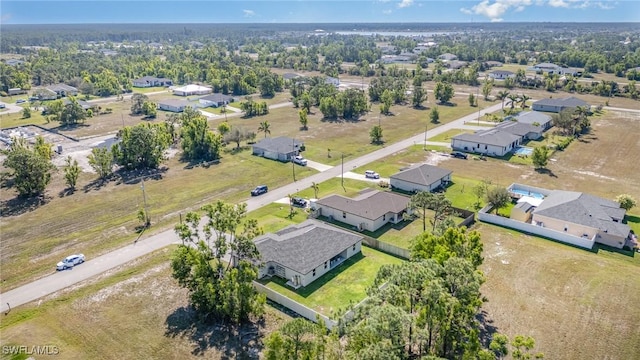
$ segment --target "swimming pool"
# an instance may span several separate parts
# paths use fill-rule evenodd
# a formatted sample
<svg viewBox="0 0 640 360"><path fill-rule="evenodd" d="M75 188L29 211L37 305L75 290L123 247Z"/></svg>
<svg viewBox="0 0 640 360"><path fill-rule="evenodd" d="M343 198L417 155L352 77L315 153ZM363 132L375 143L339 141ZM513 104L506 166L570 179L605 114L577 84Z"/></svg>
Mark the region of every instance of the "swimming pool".
<svg viewBox="0 0 640 360"><path fill-rule="evenodd" d="M527 147L518 147L515 152L516 155L520 155L527 156L531 155L533 152L533 148Z"/></svg>
<svg viewBox="0 0 640 360"><path fill-rule="evenodd" d="M542 199L546 196L542 195L544 194L532 192L526 190L516 189L509 189L510 192L513 193L523 196L534 197L532 198Z"/></svg>

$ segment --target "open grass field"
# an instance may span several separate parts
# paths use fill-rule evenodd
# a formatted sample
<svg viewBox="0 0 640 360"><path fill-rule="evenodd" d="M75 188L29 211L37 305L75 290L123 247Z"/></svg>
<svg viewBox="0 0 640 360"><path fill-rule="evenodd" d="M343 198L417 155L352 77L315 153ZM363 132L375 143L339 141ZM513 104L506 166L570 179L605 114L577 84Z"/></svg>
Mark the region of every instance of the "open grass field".
<svg viewBox="0 0 640 360"><path fill-rule="evenodd" d="M168 93L169 89L168 88L163 86L158 86L160 87L148 87L144 88L138 87L133 87L132 89L133 93L139 93L146 94L154 92L167 91Z"/></svg>
<svg viewBox="0 0 640 360"><path fill-rule="evenodd" d="M247 216L248 219L256 219L260 227L263 229L264 233L272 233L280 230L290 225L301 223L307 219L308 213L303 209L297 207L293 207L294 211L294 216L290 217L290 206L287 204L273 203L251 212Z"/></svg>
<svg viewBox="0 0 640 360"><path fill-rule="evenodd" d="M366 298L366 290L373 282L380 267L386 264L400 264L403 260L367 247L362 246L362 255L357 255L350 258L306 287L294 290L285 285L286 281L276 277L260 281L266 286L329 317L341 316L350 304L354 305Z"/></svg>
<svg viewBox="0 0 640 360"><path fill-rule="evenodd" d="M50 345L57 346L60 352L58 356L36 358L85 359L197 359L248 358L247 353L261 351L263 339L291 318L285 314L267 305L263 323L229 329L216 325L204 325L198 322L193 312L188 306L188 294L171 276L169 261L173 246L158 251L136 260L124 268L117 268L95 278L43 300L42 304L32 303L13 310L7 316L3 315L0 330L2 334L0 345ZM239 340L238 333L251 335L243 337L243 346Z"/></svg>
<svg viewBox="0 0 640 360"><path fill-rule="evenodd" d="M0 289L4 291L43 275L53 272L55 263L70 253L81 252L91 258L135 240L139 236L135 229L140 224L135 215L143 203L140 180L122 181L113 181L103 186L94 182L95 174L82 173L75 194L64 196L63 172L54 173L54 178L47 191L47 203L40 205L16 202L14 190L2 191L0 197L4 209L0 224L3 238L0 259L3 265L2 278ZM236 154L223 154L220 164L204 167L188 168L187 164L176 158L168 160L166 171L162 170L146 179L145 188L152 224L151 233L172 227L178 222L179 214L219 199L231 202L238 202L249 197L249 191L255 187L257 182L276 187L291 181L291 165L250 155L250 150L246 149ZM295 172L299 179L317 172L309 167L301 167Z"/></svg>
<svg viewBox="0 0 640 360"><path fill-rule="evenodd" d="M475 227L481 232L484 245L484 263L481 267L487 279L481 290L488 302L483 305L487 328L512 337L518 334L532 335L536 341L536 351L542 351L547 359L637 359L640 355L640 326L640 309L637 304L640 287L640 256L632 258L621 254L602 251L595 253L487 224L480 224Z"/></svg>

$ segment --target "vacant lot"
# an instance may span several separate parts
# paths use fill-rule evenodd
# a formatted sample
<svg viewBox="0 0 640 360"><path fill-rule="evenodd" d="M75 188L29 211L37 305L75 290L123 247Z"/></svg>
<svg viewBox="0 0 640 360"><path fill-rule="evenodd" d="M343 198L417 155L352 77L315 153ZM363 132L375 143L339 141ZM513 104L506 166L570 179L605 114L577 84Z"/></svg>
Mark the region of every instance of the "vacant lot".
<svg viewBox="0 0 640 360"><path fill-rule="evenodd" d="M489 301L482 307L486 313L488 327L512 337L518 334L532 335L536 341L536 349L545 353L545 359L637 359L640 355L640 326L640 309L637 304L640 287L640 257L632 258L619 254L602 251L594 253L483 223L476 228L481 232L484 245L484 262L482 269L488 279L481 290Z"/></svg>
<svg viewBox="0 0 640 360"><path fill-rule="evenodd" d="M78 359L186 359L257 358L249 355L261 351L263 338L271 332L278 328L291 318L267 305L264 322L259 325L228 329L221 326L200 324L188 306L188 294L171 277L169 259L172 248L166 248L135 261L124 268L114 269L96 278L43 300L42 304L29 304L13 310L3 320L0 329L2 336L0 345L54 345L60 349L60 355L51 358ZM238 334L243 334L241 348Z"/></svg>
<svg viewBox="0 0 640 360"><path fill-rule="evenodd" d="M294 290L285 285L286 281L275 277L260 281L265 285L327 316L342 315L350 304L355 305L366 297L366 290L373 282L380 267L386 264L399 264L403 260L373 249L363 246L361 255L350 258L306 287Z"/></svg>

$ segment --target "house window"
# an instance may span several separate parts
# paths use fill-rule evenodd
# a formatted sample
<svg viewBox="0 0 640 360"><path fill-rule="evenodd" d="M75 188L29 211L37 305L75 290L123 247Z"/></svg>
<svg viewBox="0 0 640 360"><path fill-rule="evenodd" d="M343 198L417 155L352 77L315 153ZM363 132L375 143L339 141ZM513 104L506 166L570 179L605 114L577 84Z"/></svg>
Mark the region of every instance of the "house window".
<svg viewBox="0 0 640 360"><path fill-rule="evenodd" d="M324 269L327 269L328 263L326 260L324 264Z"/></svg>
<svg viewBox="0 0 640 360"><path fill-rule="evenodd" d="M489 146L485 145L485 150L489 148L487 147Z"/></svg>
<svg viewBox="0 0 640 360"><path fill-rule="evenodd" d="M386 214L383 214L383 221L387 220L386 219Z"/></svg>
<svg viewBox="0 0 640 360"><path fill-rule="evenodd" d="M313 277L317 276L316 275L316 271L317 270L313 269L312 274Z"/></svg>
<svg viewBox="0 0 640 360"><path fill-rule="evenodd" d="M346 218L346 212L343 212L342 215L343 218Z"/></svg>
<svg viewBox="0 0 640 360"><path fill-rule="evenodd" d="M568 229L565 225L564 230L566 233Z"/></svg>
<svg viewBox="0 0 640 360"><path fill-rule="evenodd" d="M356 244L354 244L352 248L354 252L356 249Z"/></svg>

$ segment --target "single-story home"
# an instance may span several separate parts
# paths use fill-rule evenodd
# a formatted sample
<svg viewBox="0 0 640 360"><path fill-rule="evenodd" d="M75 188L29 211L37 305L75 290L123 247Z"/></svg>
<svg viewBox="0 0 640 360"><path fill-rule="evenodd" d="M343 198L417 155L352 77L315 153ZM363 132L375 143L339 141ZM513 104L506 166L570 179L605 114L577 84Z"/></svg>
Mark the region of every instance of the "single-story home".
<svg viewBox="0 0 640 360"><path fill-rule="evenodd" d="M550 75L556 74L561 75L566 75L581 76L583 72L582 70L575 68L568 68L564 67L551 63L540 63L526 69L532 71L539 73L546 73Z"/></svg>
<svg viewBox="0 0 640 360"><path fill-rule="evenodd" d="M173 88L173 94L180 96L203 95L208 94L212 92L212 89L208 87L192 84L181 87Z"/></svg>
<svg viewBox="0 0 640 360"><path fill-rule="evenodd" d="M302 75L295 73L287 72L282 75L284 80L292 80L298 78L303 77Z"/></svg>
<svg viewBox="0 0 640 360"><path fill-rule="evenodd" d="M530 124L522 123L515 121L503 121L494 128L511 134L516 135L521 137L522 141L527 140L535 140L540 138L545 130L541 126L537 126Z"/></svg>
<svg viewBox="0 0 640 360"><path fill-rule="evenodd" d="M252 146L252 154L275 160L286 162L291 161L293 157L299 154L301 145L303 147L303 142L288 137L282 136L281 137L271 138L264 138Z"/></svg>
<svg viewBox="0 0 640 360"><path fill-rule="evenodd" d="M55 91L47 89L48 88L38 88L33 91L32 96L37 98L42 101L47 100L55 100L59 97Z"/></svg>
<svg viewBox="0 0 640 360"><path fill-rule="evenodd" d="M75 96L79 95L78 94L78 89L74 87L65 84L59 83L61 84L50 85L45 88L52 91L54 91L57 95L58 97Z"/></svg>
<svg viewBox="0 0 640 360"><path fill-rule="evenodd" d="M229 104L235 100L232 96L226 95L219 93L214 93L203 97L199 99L199 103L206 107L218 107Z"/></svg>
<svg viewBox="0 0 640 360"><path fill-rule="evenodd" d="M451 61L456 60L459 58L454 54L449 53L445 53L438 56L438 59L445 61Z"/></svg>
<svg viewBox="0 0 640 360"><path fill-rule="evenodd" d="M315 205L319 215L327 217L353 226L359 230L375 231L387 223L397 223L403 220L403 214L409 212L408 206L411 198L393 192L381 191L367 189L358 196L354 198L349 198L339 195L331 195L316 201Z"/></svg>
<svg viewBox="0 0 640 360"><path fill-rule="evenodd" d="M85 111L93 107L90 105L87 101L76 99L76 101L82 108ZM63 105L65 106L71 104L71 100L68 99L64 99L63 101Z"/></svg>
<svg viewBox="0 0 640 360"><path fill-rule="evenodd" d="M558 113L567 108L575 108L579 106L590 106L588 103L582 100L575 97L569 97L565 98L557 99L552 98L546 99L542 99L537 101L532 104L532 110L537 111L541 111Z"/></svg>
<svg viewBox="0 0 640 360"><path fill-rule="evenodd" d="M499 129L493 128L494 129L481 130L471 134L460 134L451 138L451 147L456 150L479 153L491 156L504 156L518 147L521 143L522 137Z"/></svg>
<svg viewBox="0 0 640 360"><path fill-rule="evenodd" d="M531 224L576 236L595 240L593 241L617 248L625 246L626 242L631 240L630 227L622 222L626 211L616 202L580 192L558 190L554 190L547 196L533 212Z"/></svg>
<svg viewBox="0 0 640 360"><path fill-rule="evenodd" d="M390 186L394 189L398 189L409 192L425 191L430 192L442 186L443 187L451 181L451 177L452 171L450 170L427 164L421 164L405 170L403 170L395 174L390 177Z"/></svg>
<svg viewBox="0 0 640 360"><path fill-rule="evenodd" d="M545 131L549 129L552 125L552 117L549 115L541 112L533 111L529 111L525 112L522 112L514 116L513 119L519 123L528 124L532 125L536 124L542 127Z"/></svg>
<svg viewBox="0 0 640 360"><path fill-rule="evenodd" d="M138 87L143 88L147 87L168 86L174 85L173 84L172 80L165 78L159 78L151 76L144 76L144 77L136 79L132 81L134 87Z"/></svg>
<svg viewBox="0 0 640 360"><path fill-rule="evenodd" d="M340 85L340 80L337 78L327 76L325 79L325 83L327 84L331 84L337 87Z"/></svg>
<svg viewBox="0 0 640 360"><path fill-rule="evenodd" d="M26 94L27 92L28 91L21 88L9 88L7 92L8 95L10 96L15 95Z"/></svg>
<svg viewBox="0 0 640 360"><path fill-rule="evenodd" d="M358 235L315 220L310 219L298 224L291 225L275 233L265 234L253 240L261 257L262 263L258 272L258 278L263 278L267 276L276 276L288 280L287 285L296 288L307 286L320 277L356 254L360 253L363 237Z"/></svg>
<svg viewBox="0 0 640 360"><path fill-rule="evenodd" d="M188 101L180 99L181 100L175 99L167 99L165 100L160 100L158 103L158 109L168 111L179 113L184 111L186 107L193 105Z"/></svg>
<svg viewBox="0 0 640 360"><path fill-rule="evenodd" d="M17 59L9 59L5 61L6 64L10 66L16 66L21 65L25 63L25 61Z"/></svg>
<svg viewBox="0 0 640 360"><path fill-rule="evenodd" d="M459 69L464 67L468 65L468 63L469 62L456 60L446 61L446 66L450 69Z"/></svg>
<svg viewBox="0 0 640 360"><path fill-rule="evenodd" d="M498 80L503 80L509 78L515 78L515 73L511 72L512 71L500 70L495 70L487 74L489 77Z"/></svg>
<svg viewBox="0 0 640 360"><path fill-rule="evenodd" d="M384 63L390 64L391 63L398 63L398 62L402 63L411 62L417 59L418 58L414 55L382 55L381 59L380 60Z"/></svg>

